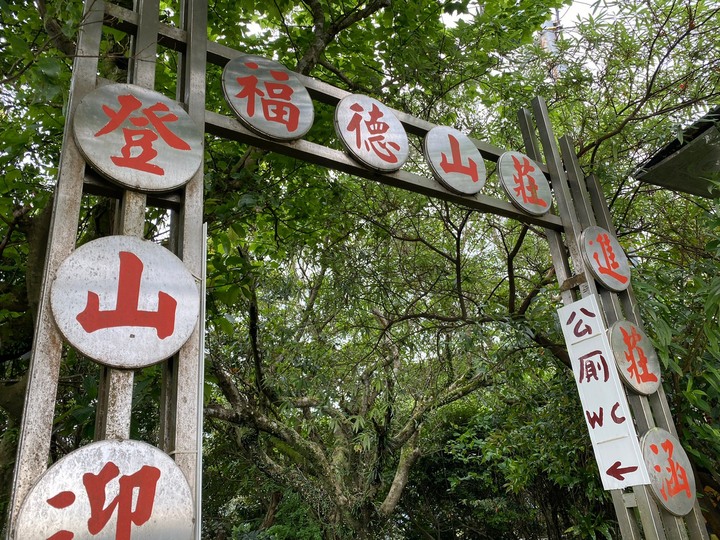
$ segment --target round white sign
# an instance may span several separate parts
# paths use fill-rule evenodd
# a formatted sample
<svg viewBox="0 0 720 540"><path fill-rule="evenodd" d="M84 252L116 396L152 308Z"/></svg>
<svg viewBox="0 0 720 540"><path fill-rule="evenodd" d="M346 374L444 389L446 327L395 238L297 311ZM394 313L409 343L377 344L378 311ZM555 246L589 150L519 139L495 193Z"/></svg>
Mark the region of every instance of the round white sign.
<svg viewBox="0 0 720 540"><path fill-rule="evenodd" d="M40 539L65 540L156 540L160 539L189 540L194 537L194 510L191 492L183 473L168 455L156 448L143 442L106 440L89 444L69 454L50 467L38 480L22 503L15 528L14 540L36 540Z"/></svg>
<svg viewBox="0 0 720 540"><path fill-rule="evenodd" d="M162 361L177 352L190 336L197 322L199 311L199 291L195 280L179 258L159 245L130 236L111 236L92 241L78 248L61 264L51 288L51 309L58 327L67 340L83 354L105 365L120 368L140 368Z"/></svg>
<svg viewBox="0 0 720 540"><path fill-rule="evenodd" d="M409 155L409 144L407 135L401 123L390 109L375 99L362 95L348 95L339 102L335 111L335 129L343 144L351 155L362 164L377 171L390 172L398 170L403 166Z"/></svg>
<svg viewBox="0 0 720 540"><path fill-rule="evenodd" d="M305 87L293 72L276 62L259 56L242 55L231 60L224 68L222 79L223 90L227 101L242 123L249 129L263 136L278 140L292 140L302 138L312 126L314 119L314 110L312 101Z"/></svg>
<svg viewBox="0 0 720 540"><path fill-rule="evenodd" d="M661 367L655 349L647 336L639 327L627 320L621 320L614 323L610 330L610 340L613 353L620 374L626 385L636 392L646 395L654 393L661 384Z"/></svg>
<svg viewBox="0 0 720 540"><path fill-rule="evenodd" d="M580 244L583 257L597 281L611 291L618 292L623 291L629 287L631 274L629 263L624 251L616 239L609 231L597 226L592 226L587 228L581 233Z"/></svg>
<svg viewBox="0 0 720 540"><path fill-rule="evenodd" d="M696 485L690 461L688 457L677 438L667 431L660 428L652 428L641 438L641 445L643 457L648 470L651 484L651 491L660 505L674 515L683 516L689 513L695 504L696 496Z"/></svg>
<svg viewBox="0 0 720 540"><path fill-rule="evenodd" d="M449 190L465 195L473 195L477 193L483 188L486 178L486 169L482 156L472 141L463 133L455 129L444 126L436 126L429 131L424 140L424 154L436 179Z"/></svg>
<svg viewBox="0 0 720 540"><path fill-rule="evenodd" d="M74 137L81 152L89 163L103 176L128 188L148 192L161 192L171 190L186 184L201 167L204 155L202 128L197 126L181 106L158 92L128 84L113 84L96 88L83 98L76 109L72 124Z"/></svg>
<svg viewBox="0 0 720 540"><path fill-rule="evenodd" d="M498 160L498 174L501 184L511 201L517 208L530 214L539 216L547 213L551 209L552 199L550 186L543 173L535 162L525 155L519 152L512 151L503 153Z"/></svg>

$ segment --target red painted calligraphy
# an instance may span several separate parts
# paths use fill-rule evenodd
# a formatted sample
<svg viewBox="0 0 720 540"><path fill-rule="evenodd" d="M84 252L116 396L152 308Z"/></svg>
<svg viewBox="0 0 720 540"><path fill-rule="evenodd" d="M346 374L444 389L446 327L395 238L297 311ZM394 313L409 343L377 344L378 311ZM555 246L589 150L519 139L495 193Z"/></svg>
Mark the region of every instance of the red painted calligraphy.
<svg viewBox="0 0 720 540"><path fill-rule="evenodd" d="M601 350L595 350L579 357L580 369L579 383L590 382L593 380L598 381L607 382L610 375L607 362Z"/></svg>
<svg viewBox="0 0 720 540"><path fill-rule="evenodd" d="M364 109L358 102L350 106L351 110L355 111L346 128L348 130L355 133L355 144L358 149L362 148L363 142L367 151L371 151L376 154L379 158L388 163L398 163L398 157L391 149L397 151L401 148L399 144L393 141L386 141L387 133L390 128L389 124L380 120L384 115L378 106L374 103L368 114L368 120L363 120Z"/></svg>
<svg viewBox="0 0 720 540"><path fill-rule="evenodd" d="M161 474L158 468L146 465L133 474L120 476L117 483L117 496L106 504L107 486L121 473L115 463L107 462L98 474L88 473L84 474L82 479L90 506L90 516L87 522L87 531L94 536L102 532L115 514L117 515L114 539L119 540L131 540L132 525L141 526L150 520L153 509L157 484ZM75 493L65 490L47 500L48 504L59 509L67 508L75 502ZM46 540L72 540L75 535L72 531L60 530Z"/></svg>
<svg viewBox="0 0 720 540"><path fill-rule="evenodd" d="M668 438L660 445L667 455L667 466L664 470L670 475L664 479L661 494L666 501L673 497L682 493L689 499L692 495L685 468L683 467L673 459L674 447L673 443ZM660 451L656 444L651 444L649 449L658 456ZM660 472L664 469L659 465L654 465L655 472Z"/></svg>
<svg viewBox="0 0 720 540"><path fill-rule="evenodd" d="M177 302L173 297L162 291L158 292L158 311L145 311L138 309L140 290L140 284L144 266L141 260L134 253L122 251L119 253L120 261L116 308L112 310L100 310L98 294L88 290L86 308L75 317L86 332L91 333L101 329L119 327L142 327L155 328L158 339L164 339L172 335L174 331Z"/></svg>
<svg viewBox="0 0 720 540"><path fill-rule="evenodd" d="M631 378L636 379L639 383L652 382L657 382L658 378L655 374L648 370L648 360L642 347L638 346L642 337L633 325L629 334L624 328L620 328L624 342L627 347L627 351L625 353L625 357L630 364L627 370Z"/></svg>
<svg viewBox="0 0 720 540"><path fill-rule="evenodd" d="M72 505L75 501L76 497L74 493L70 491L64 491L59 493L47 500L47 503L57 509L63 509ZM71 540L75 537L73 532L65 530L61 530L49 537L47 540Z"/></svg>
<svg viewBox="0 0 720 540"><path fill-rule="evenodd" d="M470 177L474 183L480 181L477 163L472 159L468 158L468 165L463 165L459 140L451 134L448 134L450 145L452 162L449 160L446 153L441 153L441 159L440 166L445 173L456 172Z"/></svg>
<svg viewBox="0 0 720 540"><path fill-rule="evenodd" d="M256 113L256 101L259 97L264 119L269 122L273 122L285 125L289 132L297 131L299 125L300 109L291 102L294 91L292 87L285 82L289 80L289 74L283 71L269 69L273 81L264 82L264 91L259 88L259 80L257 76L251 75L235 78L242 89L234 97L247 100L246 113L251 119ZM243 64L251 70L259 69L259 65L251 60Z"/></svg>
<svg viewBox="0 0 720 540"><path fill-rule="evenodd" d="M102 531L117 509L116 540L130 540L131 528L133 524L140 526L150 519L154 503L156 487L160 474L160 469L146 465L132 475L125 475L119 478L119 491L117 497L106 506L106 485L119 475L119 469L114 463L108 462L98 474L86 473L83 477L83 483L86 489L91 508L91 516L88 521L88 530L91 534L95 535ZM132 507L135 498L135 508Z"/></svg>
<svg viewBox="0 0 720 540"><path fill-rule="evenodd" d="M512 158L516 174L512 177L517 187L514 188L515 193L522 199L523 203L534 204L543 207L547 207L548 203L537 195L538 187L534 177L528 173L536 171L528 158L524 156L522 162L513 155Z"/></svg>
<svg viewBox="0 0 720 540"><path fill-rule="evenodd" d="M120 167L130 168L158 175L166 174L164 169L151 161L159 154L152 144L160 138L169 146L178 150L191 150L190 146L168 128L166 124L178 120L177 115L170 113L167 105L161 102L141 109L143 103L132 94L118 96L120 108L117 112L107 105L103 105L102 109L109 119L106 125L93 135L97 137L102 136L117 130L127 119L136 129L123 126L122 131L125 142L120 156L110 156L113 163ZM141 114L132 116L139 109ZM157 113L169 113L161 115Z"/></svg>
<svg viewBox="0 0 720 540"><path fill-rule="evenodd" d="M607 233L601 233L596 237L596 241L600 244L601 253L594 252L593 257L598 266L597 271L601 274L609 276L624 284L628 282L628 277L615 271L621 266L616 260L616 256L612 247L610 238ZM592 246L595 243L591 240L588 244Z"/></svg>

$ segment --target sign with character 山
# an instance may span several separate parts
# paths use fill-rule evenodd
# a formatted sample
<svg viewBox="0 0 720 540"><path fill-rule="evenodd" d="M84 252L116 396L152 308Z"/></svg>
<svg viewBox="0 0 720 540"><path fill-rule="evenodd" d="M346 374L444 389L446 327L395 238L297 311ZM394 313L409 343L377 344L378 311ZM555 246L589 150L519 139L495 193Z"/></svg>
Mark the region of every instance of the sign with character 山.
<svg viewBox="0 0 720 540"><path fill-rule="evenodd" d="M131 369L144 367L166 359L178 351L190 336L196 325L200 308L198 287L193 277L181 261L172 253L159 245L130 236L111 236L91 241L78 248L61 264L51 288L51 308L57 325L64 337L83 354L103 364L113 367Z"/></svg>
<svg viewBox="0 0 720 540"><path fill-rule="evenodd" d="M649 483L648 474L643 462L642 455L625 394L621 385L606 332L605 324L595 296L591 295L557 310L572 364L573 371L590 437L600 472L604 489L608 490Z"/></svg>
<svg viewBox="0 0 720 540"><path fill-rule="evenodd" d="M423 146L425 156L435 178L449 190L465 195L473 195L481 191L485 183L486 177L486 169L481 155L474 143L464 134L452 128L443 126L436 126L429 131L425 137Z"/></svg>

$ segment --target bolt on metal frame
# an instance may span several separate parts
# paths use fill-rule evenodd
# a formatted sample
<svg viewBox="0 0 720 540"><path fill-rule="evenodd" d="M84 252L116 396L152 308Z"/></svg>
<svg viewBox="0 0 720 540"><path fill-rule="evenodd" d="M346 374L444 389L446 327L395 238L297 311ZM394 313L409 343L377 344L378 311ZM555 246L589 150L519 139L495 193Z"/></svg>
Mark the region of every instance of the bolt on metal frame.
<svg viewBox="0 0 720 540"><path fill-rule="evenodd" d="M207 0L181 0L180 28L160 23L159 0L137 0L133 11L102 0L86 0L74 66L51 228L13 486L8 534L11 539L20 506L33 484L47 468L63 342L50 313L49 288L61 263L75 248L82 197L89 194L113 198L118 202L118 217L114 233L143 236L147 207L167 208L171 213L171 247L197 279L204 280L203 171L199 171L183 189L167 194L146 195L114 186L95 175L82 158L69 130L74 111L82 97L104 82L97 76L103 25L124 31L133 38L128 82L153 89L158 44L179 53L176 99L207 134L249 144L316 164L467 207L543 227L549 244L563 303L598 292L608 326L622 317L642 327L638 307L632 289L616 294L597 286L581 257L578 241L582 229L595 223L614 233L609 210L596 177L582 174L570 138L561 138L562 158L542 99L533 101L533 113L525 108L518 114L527 153L551 180L558 213L538 217L521 212L510 203L486 195L464 196L451 193L433 179L401 170L385 175L362 167L343 152L303 140L286 143L270 141L244 128L236 119L205 110L206 72L208 64L223 66L241 52L207 40ZM200 323L182 350L163 364L160 447L175 459L190 485L196 504L196 538L200 537L201 494L200 481L202 417L203 308ZM655 503L646 485L611 492L623 539L707 540L708 536L698 503L685 518L673 516ZM129 439L134 371L103 368L97 409L96 439ZM639 434L657 425L676 434L662 385L651 397L627 394ZM350 93L308 77L299 76L314 100L333 106ZM423 137L435 125L395 110L408 133ZM496 162L504 150L476 139L474 142L485 159Z"/></svg>

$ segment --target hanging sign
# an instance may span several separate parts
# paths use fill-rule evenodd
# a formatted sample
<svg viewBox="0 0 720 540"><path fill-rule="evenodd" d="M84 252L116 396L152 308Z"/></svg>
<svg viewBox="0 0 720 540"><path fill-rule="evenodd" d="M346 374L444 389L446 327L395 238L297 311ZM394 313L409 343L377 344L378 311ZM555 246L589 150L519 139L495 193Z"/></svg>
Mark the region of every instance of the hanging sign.
<svg viewBox="0 0 720 540"><path fill-rule="evenodd" d="M659 428L652 428L642 437L642 452L650 475L651 491L661 506L676 516L683 516L689 513L695 504L696 494L696 485L690 461L677 438L667 431Z"/></svg>
<svg viewBox="0 0 720 540"><path fill-rule="evenodd" d="M162 361L177 352L190 336L197 322L199 310L199 293L195 280L179 258L166 249L154 243L129 236L111 236L92 241L75 250L61 265L51 288L51 309L60 331L70 343L85 355L108 366L120 368L140 368Z"/></svg>
<svg viewBox="0 0 720 540"><path fill-rule="evenodd" d="M123 540L153 540L164 538L179 540L192 539L194 530L194 509L191 492L183 473L171 458L157 448L143 442L106 440L86 445L62 458L48 469L30 490L20 509L15 528L14 540L70 540L74 539Z"/></svg>
<svg viewBox="0 0 720 540"><path fill-rule="evenodd" d="M604 489L609 490L650 483L648 477L626 397L619 379L606 333L605 325L595 294L558 309L561 326L572 364L575 379Z"/></svg>
<svg viewBox="0 0 720 540"><path fill-rule="evenodd" d="M362 95L348 95L339 102L335 111L335 129L343 144L351 155L362 164L372 169L383 172L390 172L398 170L403 166L409 155L409 144L407 135L401 123L389 108L373 98Z"/></svg>
<svg viewBox="0 0 720 540"><path fill-rule="evenodd" d="M474 143L463 133L450 127L436 126L429 131L424 140L424 154L436 179L449 190L465 195L473 195L482 190L486 179L486 168L481 155Z"/></svg>
<svg viewBox="0 0 720 540"><path fill-rule="evenodd" d="M160 192L175 189L187 183L201 167L204 155L202 128L197 126L181 106L158 92L128 84L113 84L97 88L82 99L77 108L72 123L74 137L81 152L89 163L103 176L128 188L148 192Z"/></svg>
<svg viewBox="0 0 720 540"><path fill-rule="evenodd" d="M512 151L503 153L498 160L497 170L501 185L513 204L521 210L533 215L540 216L549 212L552 202L552 198L550 186L539 166L527 156L519 152Z"/></svg>
<svg viewBox="0 0 720 540"><path fill-rule="evenodd" d="M305 87L295 74L276 62L259 56L249 55L242 55L229 61L223 70L222 85L226 99L243 125L258 134L275 140L286 141L302 138L312 127L314 119L314 110L312 101Z"/></svg>
<svg viewBox="0 0 720 540"><path fill-rule="evenodd" d="M656 352L649 339L639 327L627 320L615 322L610 331L610 341L614 357L621 376L626 385L637 393L648 395L654 393L658 388L661 382L661 369Z"/></svg>
<svg viewBox="0 0 720 540"><path fill-rule="evenodd" d="M620 293L629 287L631 274L628 260L622 248L615 237L605 229L595 226L587 227L581 234L580 242L583 259L590 269L596 280L609 290Z"/></svg>

